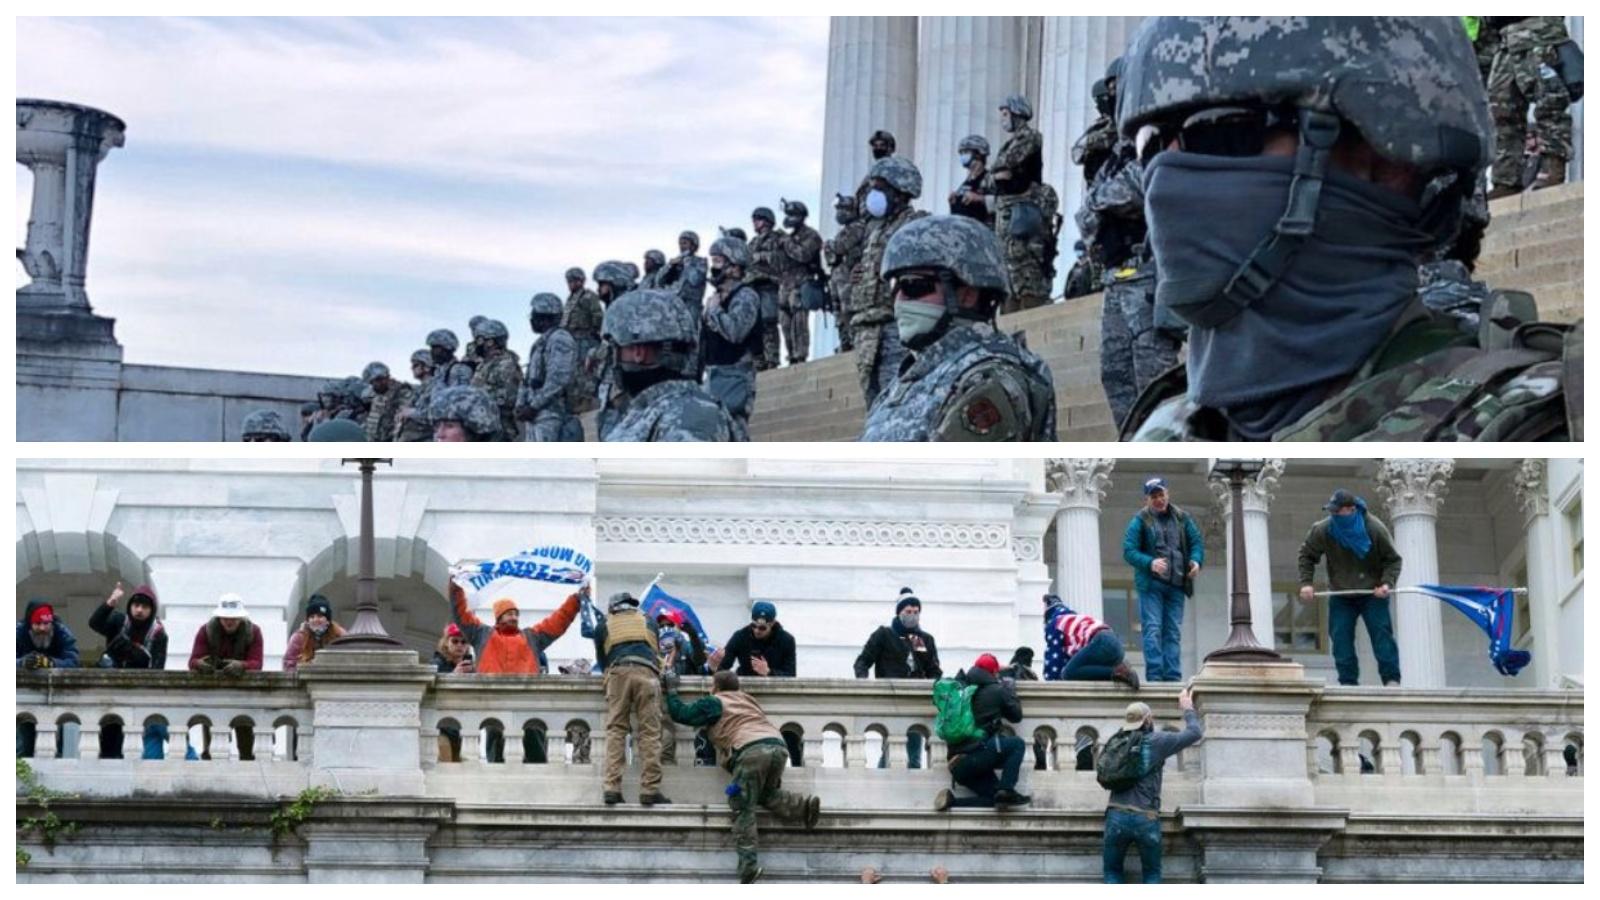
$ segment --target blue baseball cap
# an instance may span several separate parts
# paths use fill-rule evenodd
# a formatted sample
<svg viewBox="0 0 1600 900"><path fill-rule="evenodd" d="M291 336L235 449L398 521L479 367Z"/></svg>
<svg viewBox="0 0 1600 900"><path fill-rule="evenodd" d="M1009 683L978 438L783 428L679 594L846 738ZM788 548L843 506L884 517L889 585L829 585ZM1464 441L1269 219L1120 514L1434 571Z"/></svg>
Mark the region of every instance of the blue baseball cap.
<svg viewBox="0 0 1600 900"><path fill-rule="evenodd" d="M771 621L775 621L776 617L776 609L773 603L765 601L759 601L754 603L751 609L751 616L752 620L759 619L765 619Z"/></svg>
<svg viewBox="0 0 1600 900"><path fill-rule="evenodd" d="M1163 477L1157 476L1146 480L1143 484L1143 492L1147 497L1157 491L1165 491L1169 488L1167 482Z"/></svg>

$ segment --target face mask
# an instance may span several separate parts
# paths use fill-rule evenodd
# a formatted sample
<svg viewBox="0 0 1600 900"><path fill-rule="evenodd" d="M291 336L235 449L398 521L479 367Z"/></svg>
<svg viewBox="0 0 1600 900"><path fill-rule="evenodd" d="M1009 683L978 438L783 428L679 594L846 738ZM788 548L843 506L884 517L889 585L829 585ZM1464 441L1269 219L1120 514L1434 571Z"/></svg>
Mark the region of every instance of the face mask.
<svg viewBox="0 0 1600 900"><path fill-rule="evenodd" d="M965 168L970 166L972 159L972 155L969 153L963 153L959 155L959 162L962 167Z"/></svg>
<svg viewBox="0 0 1600 900"><path fill-rule="evenodd" d="M713 266L708 269L708 279L714 285L720 285L725 279L728 273L726 266Z"/></svg>
<svg viewBox="0 0 1600 900"><path fill-rule="evenodd" d="M619 370L619 377L624 388L631 396L636 396L652 386L672 378L674 374L664 367L656 366L639 369L631 369L626 364Z"/></svg>
<svg viewBox="0 0 1600 900"><path fill-rule="evenodd" d="M889 199L886 193L874 188L866 197L866 208L869 215L875 218L882 218L887 215L889 208Z"/></svg>
<svg viewBox="0 0 1600 900"><path fill-rule="evenodd" d="M875 160L879 160L887 157L891 155L889 150L886 148L874 147L872 150L872 155Z"/></svg>
<svg viewBox="0 0 1600 900"><path fill-rule="evenodd" d="M898 618L902 627L908 630L914 630L919 626L920 614L915 612L906 611L901 613Z"/></svg>
<svg viewBox="0 0 1600 900"><path fill-rule="evenodd" d="M1014 130L1014 123L1012 115L1008 112L1002 112L1001 119L1001 126L1003 131L1009 133Z"/></svg>
<svg viewBox="0 0 1600 900"><path fill-rule="evenodd" d="M916 350L929 345L943 333L948 313L942 305L934 305L919 301L896 301L894 305L894 315L901 342L907 347Z"/></svg>
<svg viewBox="0 0 1600 900"><path fill-rule="evenodd" d="M320 639L323 635L327 633L330 627L330 624L324 624L320 626L314 625L307 624L311 633L316 637Z"/></svg>
<svg viewBox="0 0 1600 900"><path fill-rule="evenodd" d="M843 225L847 225L853 222L856 218L854 214L842 210L836 212L835 217L836 224Z"/></svg>
<svg viewBox="0 0 1600 900"><path fill-rule="evenodd" d="M795 229L802 225L804 220L797 217L786 217L783 221L783 227L790 229Z"/></svg>
<svg viewBox="0 0 1600 900"><path fill-rule="evenodd" d="M552 329L556 323L548 317L542 316L530 318L530 326L533 331L538 334L544 334Z"/></svg>
<svg viewBox="0 0 1600 900"><path fill-rule="evenodd" d="M1283 214L1293 174L1293 157L1230 158L1169 151L1157 154L1146 168L1145 185L1149 238L1159 271L1156 300L1193 325L1188 370L1190 399L1221 410L1247 439L1262 439L1296 419L1325 397L1324 383L1352 372L1378 347L1390 325L1416 293L1418 253L1432 241L1419 227L1422 213L1416 203L1389 190L1331 170L1322 185L1314 235L1303 243L1281 279L1241 313L1219 322L1218 310L1233 307L1220 297L1226 285Z"/></svg>
<svg viewBox="0 0 1600 900"><path fill-rule="evenodd" d="M451 352L440 347L430 348L430 355L435 365L442 365L451 361L452 357Z"/></svg>

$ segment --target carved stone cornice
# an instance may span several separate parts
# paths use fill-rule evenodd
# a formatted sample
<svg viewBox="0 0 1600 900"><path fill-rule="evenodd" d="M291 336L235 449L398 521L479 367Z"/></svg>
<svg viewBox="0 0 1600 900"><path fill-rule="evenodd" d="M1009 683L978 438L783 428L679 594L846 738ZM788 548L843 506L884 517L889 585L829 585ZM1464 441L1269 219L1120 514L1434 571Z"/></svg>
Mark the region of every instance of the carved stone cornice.
<svg viewBox="0 0 1600 900"><path fill-rule="evenodd" d="M1523 460L1515 470L1512 479L1515 495L1527 518L1549 514L1549 495L1548 460L1533 458Z"/></svg>
<svg viewBox="0 0 1600 900"><path fill-rule="evenodd" d="M1045 476L1048 491L1061 494L1061 505L1063 509L1076 508L1099 510L1107 489L1110 485L1110 475L1116 460L1108 458L1053 458L1046 460Z"/></svg>
<svg viewBox="0 0 1600 900"><path fill-rule="evenodd" d="M1383 460L1375 479L1380 494L1384 499L1391 516L1397 518L1412 515L1437 516L1439 505L1447 494L1454 467L1453 459L1397 458Z"/></svg>
<svg viewBox="0 0 1600 900"><path fill-rule="evenodd" d="M1264 459L1263 469L1253 477L1245 479L1242 489L1242 505L1246 512L1268 513L1277 488L1286 466L1286 460L1281 458ZM1231 496L1230 481L1219 476L1211 476L1208 480L1208 486L1213 494L1222 517L1226 518L1231 512Z"/></svg>
<svg viewBox="0 0 1600 900"><path fill-rule="evenodd" d="M1010 549L1017 553L1009 525L994 523L901 521L805 520L769 518L703 518L660 516L596 516L594 522L598 542L638 543L717 544L932 548L959 549Z"/></svg>

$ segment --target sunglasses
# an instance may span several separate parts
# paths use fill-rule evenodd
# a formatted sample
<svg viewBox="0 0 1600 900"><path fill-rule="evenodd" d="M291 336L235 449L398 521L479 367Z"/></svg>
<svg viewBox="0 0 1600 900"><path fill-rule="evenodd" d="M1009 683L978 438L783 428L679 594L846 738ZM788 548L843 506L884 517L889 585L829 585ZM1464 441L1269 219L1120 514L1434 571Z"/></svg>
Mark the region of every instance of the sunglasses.
<svg viewBox="0 0 1600 900"><path fill-rule="evenodd" d="M918 300L937 294L939 287L939 281L936 277L925 275L907 275L895 277L892 282L892 293L913 300Z"/></svg>
<svg viewBox="0 0 1600 900"><path fill-rule="evenodd" d="M1197 154L1228 157L1244 157L1261 155L1268 138L1275 132L1296 130L1299 112L1293 108L1217 107L1192 114L1181 122L1155 123L1144 125L1136 135L1135 148L1140 162L1145 163L1175 142L1180 150Z"/></svg>

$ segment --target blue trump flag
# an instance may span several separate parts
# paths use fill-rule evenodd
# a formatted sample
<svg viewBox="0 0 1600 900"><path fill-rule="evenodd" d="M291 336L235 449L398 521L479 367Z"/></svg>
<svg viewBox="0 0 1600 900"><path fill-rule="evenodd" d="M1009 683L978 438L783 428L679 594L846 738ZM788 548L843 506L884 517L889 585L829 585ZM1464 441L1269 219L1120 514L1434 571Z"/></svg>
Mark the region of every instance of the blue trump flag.
<svg viewBox="0 0 1600 900"><path fill-rule="evenodd" d="M1482 629L1489 638L1489 657L1497 671L1506 676L1516 676L1531 660L1531 652L1512 648L1511 643L1515 603L1515 590L1485 587L1420 585L1413 589L1444 602L1458 609Z"/></svg>
<svg viewBox="0 0 1600 900"><path fill-rule="evenodd" d="M693 608L690 604L667 593L657 583L653 583L641 599L641 607L647 619L653 620L665 611L678 612L683 616L686 626L692 628L699 637L708 655L717 649L710 641L708 636Z"/></svg>

